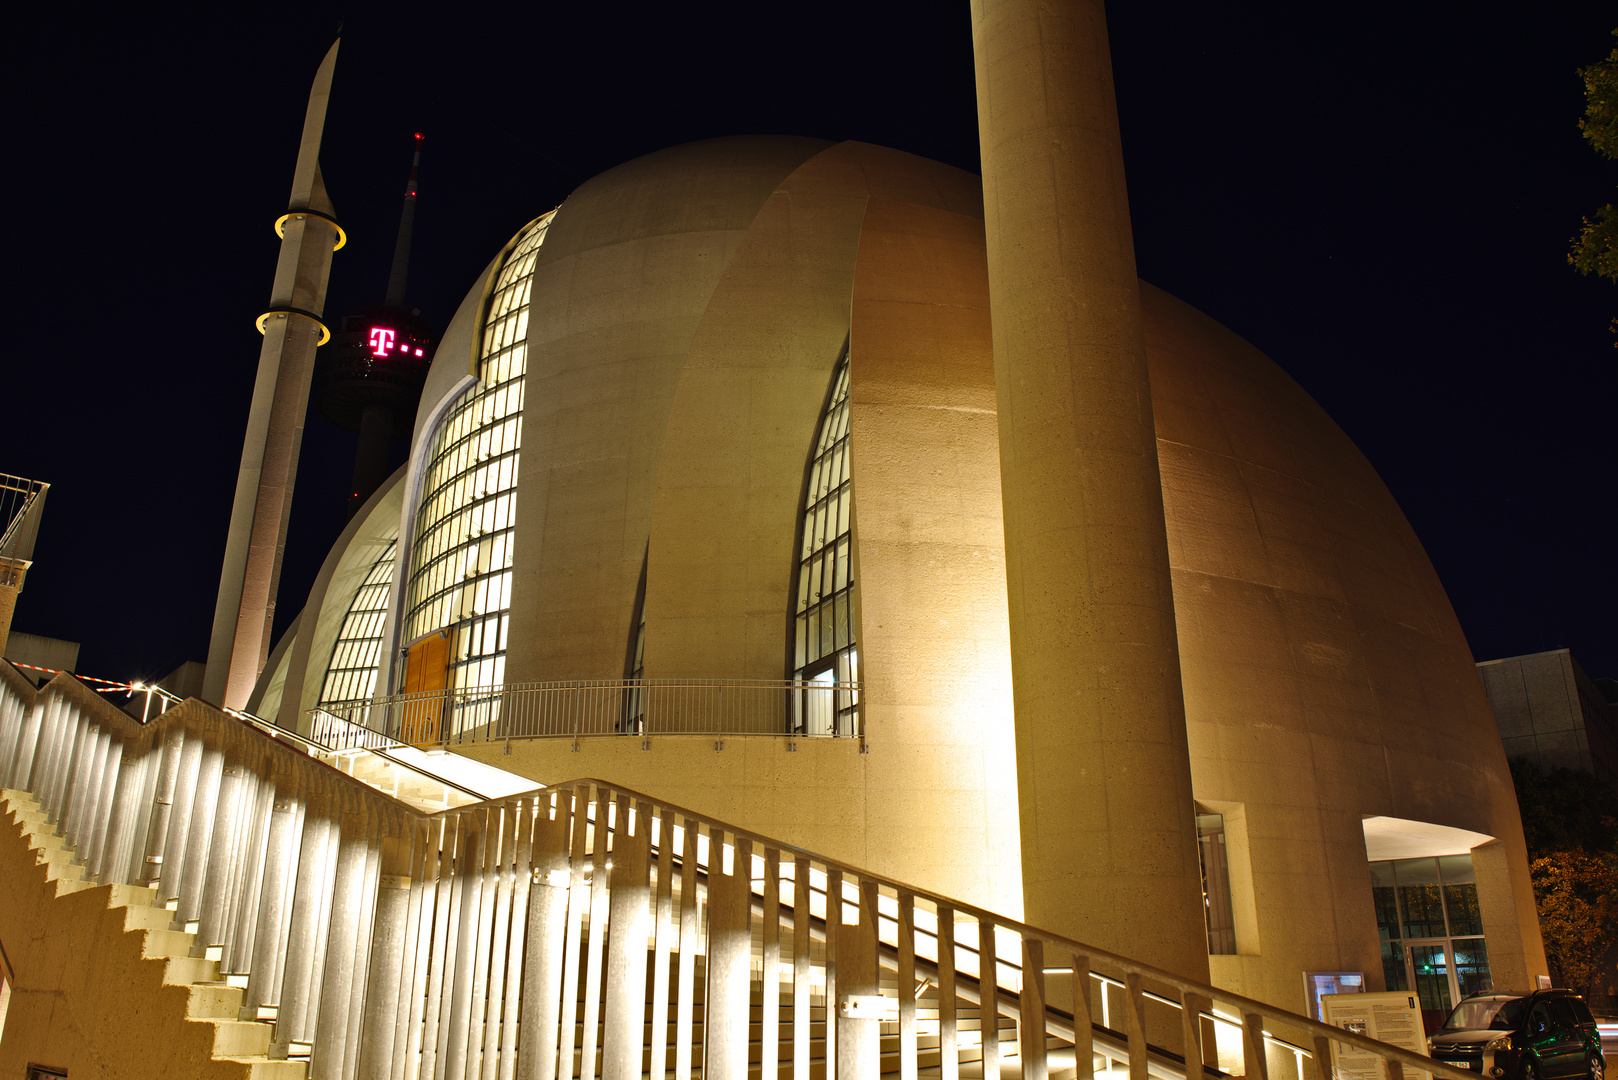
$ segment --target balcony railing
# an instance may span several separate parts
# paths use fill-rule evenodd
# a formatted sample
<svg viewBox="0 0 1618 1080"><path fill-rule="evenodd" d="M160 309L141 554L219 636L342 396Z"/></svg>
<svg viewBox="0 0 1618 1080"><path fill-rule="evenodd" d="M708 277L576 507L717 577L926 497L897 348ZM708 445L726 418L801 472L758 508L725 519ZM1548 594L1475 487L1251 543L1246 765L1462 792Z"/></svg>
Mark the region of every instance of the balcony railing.
<svg viewBox="0 0 1618 1080"><path fill-rule="evenodd" d="M50 484L0 473L0 585L20 589L31 563L34 542L45 497Z"/></svg>
<svg viewBox="0 0 1618 1080"><path fill-rule="evenodd" d="M770 735L820 737L862 737L861 684L787 680L633 679L613 681L576 681L413 693L367 700L327 704L310 712L310 737L334 749L387 746L389 742L419 746L441 746L512 739L684 735Z"/></svg>

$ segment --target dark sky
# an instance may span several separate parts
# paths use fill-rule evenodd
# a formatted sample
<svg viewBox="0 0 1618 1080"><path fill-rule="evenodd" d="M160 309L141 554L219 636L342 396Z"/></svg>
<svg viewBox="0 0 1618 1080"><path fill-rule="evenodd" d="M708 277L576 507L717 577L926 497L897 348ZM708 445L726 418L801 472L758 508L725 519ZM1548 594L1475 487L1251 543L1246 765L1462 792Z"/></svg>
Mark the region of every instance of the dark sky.
<svg viewBox="0 0 1618 1080"><path fill-rule="evenodd" d="M332 318L381 299L413 131L428 134L410 297L440 330L481 268L514 230L600 170L669 145L711 136L767 132L869 140L977 170L975 99L966 1L855 4L468 6L254 6L253 22L37 6L12 24L5 51L13 331L0 422L0 470L53 482L35 563L13 627L82 642L81 672L117 678L150 677L204 655L236 471L277 245L270 223L285 208L308 85L342 18L346 22L321 161L351 245L336 256L326 313ZM1569 646L1593 675L1618 675L1613 489L1617 287L1573 273L1564 256L1581 217L1612 198L1618 168L1587 149L1574 126L1584 104L1575 68L1607 55L1614 18L1609 1L1213 5L1143 0L1112 5L1112 42L1140 274L1214 316L1276 359L1332 414L1378 468L1423 540L1479 659ZM341 526L353 440L311 414L298 479L278 624L289 621Z"/></svg>

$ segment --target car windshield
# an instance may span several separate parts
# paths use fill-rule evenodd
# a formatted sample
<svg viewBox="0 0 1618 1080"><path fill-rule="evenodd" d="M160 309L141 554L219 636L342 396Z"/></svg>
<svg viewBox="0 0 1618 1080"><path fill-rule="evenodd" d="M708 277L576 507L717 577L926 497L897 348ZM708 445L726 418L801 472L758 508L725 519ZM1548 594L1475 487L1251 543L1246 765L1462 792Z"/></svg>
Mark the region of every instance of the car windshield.
<svg viewBox="0 0 1618 1080"><path fill-rule="evenodd" d="M1520 998L1487 998L1464 1001L1455 1008L1443 1026L1443 1031L1512 1030L1521 1022L1525 1001Z"/></svg>

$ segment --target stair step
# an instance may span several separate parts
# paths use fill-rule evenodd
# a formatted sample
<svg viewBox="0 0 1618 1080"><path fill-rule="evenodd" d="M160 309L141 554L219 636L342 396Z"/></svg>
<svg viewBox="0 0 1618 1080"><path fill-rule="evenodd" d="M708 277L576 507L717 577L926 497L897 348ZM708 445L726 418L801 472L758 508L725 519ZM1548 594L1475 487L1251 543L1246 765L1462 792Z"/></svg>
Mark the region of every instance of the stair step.
<svg viewBox="0 0 1618 1080"><path fill-rule="evenodd" d="M151 929L143 931L142 956L149 958L177 958L188 957L193 941L192 935L179 931L168 929Z"/></svg>
<svg viewBox="0 0 1618 1080"><path fill-rule="evenodd" d="M266 1055L270 1045L272 1032L270 1025L253 1021L246 1021L231 1019L204 1019L200 1020L187 1020L187 1024L203 1024L213 1027L213 1057L257 1057Z"/></svg>
<svg viewBox="0 0 1618 1080"><path fill-rule="evenodd" d="M200 958L183 956L166 959L162 985L175 985L188 986L195 983L216 981L218 963Z"/></svg>
<svg viewBox="0 0 1618 1080"><path fill-rule="evenodd" d="M262 1056L226 1056L215 1059L238 1063L245 1067L243 1075L248 1080L306 1080L308 1067L307 1062L281 1059L272 1059Z"/></svg>
<svg viewBox="0 0 1618 1080"><path fill-rule="evenodd" d="M193 984L189 988L186 1016L193 1019L238 1019L245 992L238 987L201 984Z"/></svg>

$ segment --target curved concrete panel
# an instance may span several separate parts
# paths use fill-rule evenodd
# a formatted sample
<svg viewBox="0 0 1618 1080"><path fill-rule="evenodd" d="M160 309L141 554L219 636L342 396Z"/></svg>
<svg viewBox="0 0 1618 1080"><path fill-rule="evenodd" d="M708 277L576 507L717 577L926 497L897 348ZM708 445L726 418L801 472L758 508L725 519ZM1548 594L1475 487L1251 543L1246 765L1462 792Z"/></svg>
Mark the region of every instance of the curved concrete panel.
<svg viewBox="0 0 1618 1080"><path fill-rule="evenodd" d="M1323 410L1273 362L1213 320L1157 289L1143 285L1142 296L1163 482L1195 793L1200 801L1243 808L1257 907L1257 938L1241 957L1214 957L1214 977L1223 985L1269 1001L1300 1004L1299 971L1360 969L1379 979L1381 968L1361 818L1380 815L1428 822L1497 837L1515 880L1527 884L1526 852L1505 757L1469 649L1438 578L1404 516L1368 461ZM1512 899L1509 887L1488 912L1495 985L1528 985L1530 970L1543 970L1530 896ZM1486 886L1480 869L1480 895L1501 896L1497 882Z"/></svg>

